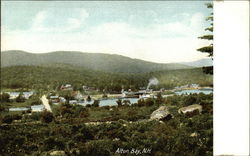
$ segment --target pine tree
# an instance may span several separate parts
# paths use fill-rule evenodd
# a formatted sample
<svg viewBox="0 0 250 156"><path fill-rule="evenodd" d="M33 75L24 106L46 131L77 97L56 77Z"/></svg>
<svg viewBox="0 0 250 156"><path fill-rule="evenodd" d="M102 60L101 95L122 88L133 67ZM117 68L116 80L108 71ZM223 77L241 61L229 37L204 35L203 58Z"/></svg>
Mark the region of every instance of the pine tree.
<svg viewBox="0 0 250 156"><path fill-rule="evenodd" d="M211 33L198 37L199 39L203 39L211 41L213 40L213 13L212 13L206 18L207 19L205 20L210 22L210 27L206 28L205 31L209 31ZM213 59L213 43L210 44L210 45L203 47L202 47L196 50L204 53L208 53L209 54L207 55ZM213 66L208 66L210 67L203 67L203 72L209 74L213 74ZM213 5L212 3L208 3L206 4L207 8L212 9L213 9Z"/></svg>

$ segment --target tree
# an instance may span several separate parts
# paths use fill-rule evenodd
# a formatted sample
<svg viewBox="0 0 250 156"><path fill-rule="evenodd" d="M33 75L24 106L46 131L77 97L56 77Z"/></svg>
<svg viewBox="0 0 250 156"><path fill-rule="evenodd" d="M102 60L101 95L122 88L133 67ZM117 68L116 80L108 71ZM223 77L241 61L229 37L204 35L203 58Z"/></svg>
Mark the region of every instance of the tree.
<svg viewBox="0 0 250 156"><path fill-rule="evenodd" d="M88 94L87 101L91 101L91 98Z"/></svg>
<svg viewBox="0 0 250 156"><path fill-rule="evenodd" d="M10 95L7 93L2 93L0 96L0 101L3 102L9 102Z"/></svg>
<svg viewBox="0 0 250 156"><path fill-rule="evenodd" d="M47 111L43 111L45 112L42 112L41 116L41 120L46 123L49 123L53 121L54 119L54 117L52 113Z"/></svg>
<svg viewBox="0 0 250 156"><path fill-rule="evenodd" d="M118 106L122 106L122 100L120 99L119 98L116 102Z"/></svg>
<svg viewBox="0 0 250 156"><path fill-rule="evenodd" d="M130 100L123 100L123 104L126 105L127 105L131 104Z"/></svg>
<svg viewBox="0 0 250 156"><path fill-rule="evenodd" d="M25 99L23 93L20 93L18 97L16 98L16 102L25 102Z"/></svg>
<svg viewBox="0 0 250 156"><path fill-rule="evenodd" d="M159 93L157 93L156 103L159 104L163 103L164 100L160 91Z"/></svg>
<svg viewBox="0 0 250 156"><path fill-rule="evenodd" d="M210 33L199 37L197 38L211 41L213 40L213 33L212 35L213 29L213 14L212 12L210 16L206 18L206 21L210 21L210 27L206 28L205 31L209 31ZM210 44L210 45L203 47L202 47L196 50L204 53L208 53L208 56L212 58L213 60L213 43ZM213 66L208 66L210 67L203 67L203 72L209 74L213 74ZM213 5L212 3L208 3L206 4L207 8L213 9Z"/></svg>
<svg viewBox="0 0 250 156"><path fill-rule="evenodd" d="M94 100L93 106L95 107L99 107L99 100Z"/></svg>

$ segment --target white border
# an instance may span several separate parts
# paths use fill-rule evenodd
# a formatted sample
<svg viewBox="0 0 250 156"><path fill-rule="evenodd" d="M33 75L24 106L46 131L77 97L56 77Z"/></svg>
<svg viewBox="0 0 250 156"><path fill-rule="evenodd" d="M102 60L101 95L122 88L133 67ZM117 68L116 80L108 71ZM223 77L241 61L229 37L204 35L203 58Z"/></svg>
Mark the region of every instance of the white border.
<svg viewBox="0 0 250 156"><path fill-rule="evenodd" d="M242 156L249 155L249 101L249 1L228 1L215 1L214 4L214 155L237 155Z"/></svg>

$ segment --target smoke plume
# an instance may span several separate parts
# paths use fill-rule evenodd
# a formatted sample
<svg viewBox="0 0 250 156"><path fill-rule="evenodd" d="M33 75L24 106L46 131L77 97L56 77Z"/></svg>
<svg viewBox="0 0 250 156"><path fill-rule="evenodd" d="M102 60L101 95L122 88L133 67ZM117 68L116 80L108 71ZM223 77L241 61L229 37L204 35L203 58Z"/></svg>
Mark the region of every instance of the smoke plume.
<svg viewBox="0 0 250 156"><path fill-rule="evenodd" d="M149 86L156 85L159 83L158 79L154 77L155 78L151 78L149 81L147 88L147 90L151 87Z"/></svg>

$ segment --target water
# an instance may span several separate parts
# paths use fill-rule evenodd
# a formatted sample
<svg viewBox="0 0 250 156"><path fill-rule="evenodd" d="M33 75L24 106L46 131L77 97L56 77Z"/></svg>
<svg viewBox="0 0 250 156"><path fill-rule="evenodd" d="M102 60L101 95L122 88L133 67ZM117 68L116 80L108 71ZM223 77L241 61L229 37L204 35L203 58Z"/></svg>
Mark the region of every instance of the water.
<svg viewBox="0 0 250 156"><path fill-rule="evenodd" d="M45 110L45 109L44 105L34 105L32 106L31 107L32 111L41 111Z"/></svg>
<svg viewBox="0 0 250 156"><path fill-rule="evenodd" d="M9 108L9 111L26 111L30 109L35 112L43 111L44 109L44 105L34 105L32 106L30 107L32 108L26 107L21 107Z"/></svg>
<svg viewBox="0 0 250 156"><path fill-rule="evenodd" d="M30 109L26 107L17 107L15 108L9 108L9 111L25 111Z"/></svg>
<svg viewBox="0 0 250 156"><path fill-rule="evenodd" d="M99 101L99 106L113 106L117 105L117 102L115 102L119 99L116 98L114 99L104 99ZM124 101L125 100L129 100L130 102L130 104L138 103L136 102L140 99L138 98L124 98L120 100ZM92 101L86 101L82 103L78 103L81 105L86 106L88 104L93 104L94 102L94 100L90 100Z"/></svg>
<svg viewBox="0 0 250 156"><path fill-rule="evenodd" d="M187 94L192 94L197 93L197 94L201 93L208 94L213 93L213 89L207 88L203 89L186 90L177 91L174 93L178 95Z"/></svg>

